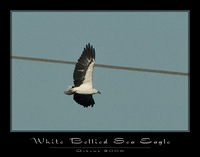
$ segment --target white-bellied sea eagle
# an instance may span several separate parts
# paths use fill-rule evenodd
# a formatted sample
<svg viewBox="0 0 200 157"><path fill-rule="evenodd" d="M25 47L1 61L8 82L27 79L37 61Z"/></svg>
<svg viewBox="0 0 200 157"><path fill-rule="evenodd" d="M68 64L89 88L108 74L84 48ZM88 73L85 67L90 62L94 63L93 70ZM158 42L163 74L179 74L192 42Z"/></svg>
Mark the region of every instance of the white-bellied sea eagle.
<svg viewBox="0 0 200 157"><path fill-rule="evenodd" d="M76 63L73 75L74 82L74 86L69 86L67 90L64 93L67 95L74 95L73 98L77 103L84 106L85 107L91 106L92 108L95 103L95 102L92 96L93 94L97 94L97 93L101 94L99 91L94 88L93 87L93 69L95 61L95 49L88 43L84 49L82 53L82 54L78 60L78 62Z"/></svg>

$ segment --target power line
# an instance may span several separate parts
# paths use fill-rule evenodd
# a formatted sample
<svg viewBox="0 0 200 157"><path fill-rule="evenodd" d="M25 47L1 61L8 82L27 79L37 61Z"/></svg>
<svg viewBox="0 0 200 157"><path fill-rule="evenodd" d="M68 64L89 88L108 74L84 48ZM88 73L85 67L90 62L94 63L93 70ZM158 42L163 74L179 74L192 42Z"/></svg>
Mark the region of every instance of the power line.
<svg viewBox="0 0 200 157"><path fill-rule="evenodd" d="M95 64L95 67L107 68L114 69L126 70L135 71L146 72L159 73L163 74L180 75L186 76L190 75L188 73L178 72L171 71L157 70L149 69L139 68L129 67L117 66L109 65L99 64ZM68 61L55 60L49 59L37 58L29 57L15 56L11 56L12 59L17 59L24 60L35 61L48 62L52 63L69 64L76 64L76 62Z"/></svg>

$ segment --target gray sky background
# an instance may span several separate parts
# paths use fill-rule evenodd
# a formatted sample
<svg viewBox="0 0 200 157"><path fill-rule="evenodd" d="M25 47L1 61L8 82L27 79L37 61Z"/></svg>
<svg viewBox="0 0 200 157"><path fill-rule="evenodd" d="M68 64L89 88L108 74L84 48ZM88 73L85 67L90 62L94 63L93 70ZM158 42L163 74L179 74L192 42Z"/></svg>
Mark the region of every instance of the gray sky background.
<svg viewBox="0 0 200 157"><path fill-rule="evenodd" d="M153 73L108 69L95 67L93 77L94 87L102 92L102 94L93 96L96 103L93 108L84 108L76 103L73 99L73 96L68 96L63 93L69 85L73 85L73 76L74 65L59 64L51 63L20 60L12 59L11 71L12 81L11 95L12 100L11 105L11 125L12 131L54 131L52 130L61 131L129 131L188 131L189 122L188 121L189 106L188 101L188 76L182 76ZM18 12L13 11L11 14L12 30L12 56L20 56L72 61L77 61L87 43L91 43L94 47L96 51L96 64L102 64L123 66L152 69L182 72L188 73L188 24L189 12L183 12L79 12Z"/></svg>

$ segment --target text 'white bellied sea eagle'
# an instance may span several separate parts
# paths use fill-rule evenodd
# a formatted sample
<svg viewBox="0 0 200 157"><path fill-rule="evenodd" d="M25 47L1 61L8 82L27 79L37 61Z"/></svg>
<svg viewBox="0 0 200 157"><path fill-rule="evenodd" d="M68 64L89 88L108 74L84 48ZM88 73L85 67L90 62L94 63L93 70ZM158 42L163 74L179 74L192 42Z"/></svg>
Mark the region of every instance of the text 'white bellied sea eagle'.
<svg viewBox="0 0 200 157"><path fill-rule="evenodd" d="M82 54L78 60L78 62L76 63L73 75L74 82L74 86L69 86L69 88L64 92L66 95L70 95L74 94L73 99L79 104L84 106L85 107L91 106L92 108L95 103L95 102L92 96L93 94L97 94L97 93L101 94L99 91L94 88L93 87L93 69L95 61L95 50L92 45L91 47L89 42L84 49L82 53Z"/></svg>

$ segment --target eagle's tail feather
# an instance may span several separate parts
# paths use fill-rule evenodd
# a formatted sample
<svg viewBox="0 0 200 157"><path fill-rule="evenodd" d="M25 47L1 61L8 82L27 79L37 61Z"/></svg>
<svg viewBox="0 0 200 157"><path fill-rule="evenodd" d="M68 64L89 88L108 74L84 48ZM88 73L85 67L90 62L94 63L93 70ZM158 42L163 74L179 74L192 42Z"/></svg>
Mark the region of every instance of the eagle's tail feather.
<svg viewBox="0 0 200 157"><path fill-rule="evenodd" d="M69 86L67 90L63 92L67 95L71 95L75 93L74 92L72 89L74 87L70 86Z"/></svg>

